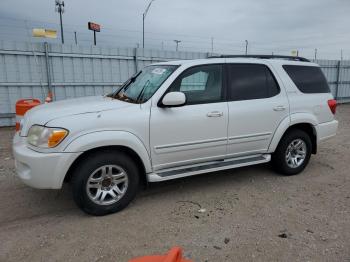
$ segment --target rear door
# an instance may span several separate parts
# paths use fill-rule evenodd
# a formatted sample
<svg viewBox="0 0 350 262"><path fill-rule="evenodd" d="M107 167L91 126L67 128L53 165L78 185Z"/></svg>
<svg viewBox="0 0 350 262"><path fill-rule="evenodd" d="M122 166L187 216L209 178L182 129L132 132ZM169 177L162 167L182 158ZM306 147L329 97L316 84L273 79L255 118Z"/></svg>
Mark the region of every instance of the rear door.
<svg viewBox="0 0 350 262"><path fill-rule="evenodd" d="M303 63L308 65L292 64L288 64L284 65L281 74L288 74L289 77L284 78L290 91L288 93L288 97L290 101L290 106L291 114L303 112L311 114L317 118L318 123L328 122L334 120L334 115L331 111L328 105L328 100L334 99L331 93L326 79L320 68L316 65L311 63Z"/></svg>
<svg viewBox="0 0 350 262"><path fill-rule="evenodd" d="M266 152L273 135L279 124L282 120L289 116L289 104L284 89L280 87L279 83L268 66L264 64L227 64L226 70L228 77L228 100L229 114L228 137L228 157L246 155Z"/></svg>

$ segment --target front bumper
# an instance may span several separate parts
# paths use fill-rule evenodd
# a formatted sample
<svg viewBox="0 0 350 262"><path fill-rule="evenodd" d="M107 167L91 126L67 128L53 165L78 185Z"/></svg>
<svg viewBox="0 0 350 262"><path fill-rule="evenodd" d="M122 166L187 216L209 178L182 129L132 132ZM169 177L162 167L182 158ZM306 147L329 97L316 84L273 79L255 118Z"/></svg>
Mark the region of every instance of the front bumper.
<svg viewBox="0 0 350 262"><path fill-rule="evenodd" d="M34 188L49 189L57 189L61 188L65 176L69 168L74 161L81 153L43 153L37 152L27 147L25 137L20 137L17 132L13 141L13 152L15 160L15 168L18 176L24 183Z"/></svg>

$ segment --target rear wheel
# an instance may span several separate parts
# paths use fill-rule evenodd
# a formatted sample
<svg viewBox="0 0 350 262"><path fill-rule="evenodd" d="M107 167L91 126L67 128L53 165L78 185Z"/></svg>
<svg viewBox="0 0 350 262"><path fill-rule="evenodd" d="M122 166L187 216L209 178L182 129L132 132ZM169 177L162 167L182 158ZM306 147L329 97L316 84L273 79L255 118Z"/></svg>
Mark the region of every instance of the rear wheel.
<svg viewBox="0 0 350 262"><path fill-rule="evenodd" d="M139 172L137 166L128 155L114 151L101 151L88 156L78 164L73 174L72 183L73 197L77 205L84 211L89 214L96 215L103 215L120 211L128 205L134 198L137 192L139 181Z"/></svg>
<svg viewBox="0 0 350 262"><path fill-rule="evenodd" d="M309 161L311 155L312 143L310 138L308 134L300 129L294 129L289 131L284 135L279 144L276 150L272 156L272 164L275 170L280 173L284 175L294 175L299 173L304 170Z"/></svg>

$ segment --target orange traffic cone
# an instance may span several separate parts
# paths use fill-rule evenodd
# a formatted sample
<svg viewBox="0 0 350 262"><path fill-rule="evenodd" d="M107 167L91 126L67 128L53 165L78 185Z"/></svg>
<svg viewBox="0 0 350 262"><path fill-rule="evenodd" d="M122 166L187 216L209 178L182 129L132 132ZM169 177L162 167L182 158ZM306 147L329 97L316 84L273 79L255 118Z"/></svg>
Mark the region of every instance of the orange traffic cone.
<svg viewBox="0 0 350 262"><path fill-rule="evenodd" d="M21 99L16 102L16 131L19 131L20 127L20 122L23 118L25 113L32 108L38 105L40 105L40 100L36 99Z"/></svg>
<svg viewBox="0 0 350 262"><path fill-rule="evenodd" d="M161 255L147 256L136 258L129 260L129 262L193 262L193 261L182 258L182 251L180 247L173 247L168 253L167 255Z"/></svg>
<svg viewBox="0 0 350 262"><path fill-rule="evenodd" d="M52 92L50 91L49 90L47 97L45 99L45 103L49 103L52 102L53 98Z"/></svg>

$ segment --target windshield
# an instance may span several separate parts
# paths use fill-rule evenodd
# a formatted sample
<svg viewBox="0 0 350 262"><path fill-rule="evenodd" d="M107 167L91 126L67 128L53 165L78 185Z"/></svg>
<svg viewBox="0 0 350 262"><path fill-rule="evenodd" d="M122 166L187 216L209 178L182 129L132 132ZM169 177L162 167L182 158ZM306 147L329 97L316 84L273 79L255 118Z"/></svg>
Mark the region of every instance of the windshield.
<svg viewBox="0 0 350 262"><path fill-rule="evenodd" d="M115 93L113 95L114 98L128 102L135 103L141 103L145 102L153 96L153 95L167 78L173 73L177 66L171 65L155 65L146 67L141 71L137 74L126 81L122 87Z"/></svg>

